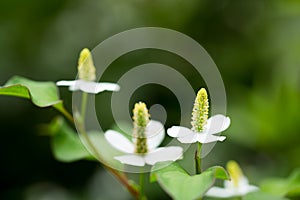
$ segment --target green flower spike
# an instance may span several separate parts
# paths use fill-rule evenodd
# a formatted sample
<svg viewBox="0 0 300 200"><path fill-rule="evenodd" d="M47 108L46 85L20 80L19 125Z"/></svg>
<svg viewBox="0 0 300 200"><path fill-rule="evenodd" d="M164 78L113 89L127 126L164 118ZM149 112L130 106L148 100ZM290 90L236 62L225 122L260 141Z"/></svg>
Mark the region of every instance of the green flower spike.
<svg viewBox="0 0 300 200"><path fill-rule="evenodd" d="M134 125L133 132L133 138L136 138L135 144L136 150L135 148L135 153L143 154L147 153L148 149L147 145L146 130L147 125L149 121L150 116L148 112L148 110L145 103L139 102L140 103L136 103L133 110L133 127Z"/></svg>
<svg viewBox="0 0 300 200"><path fill-rule="evenodd" d="M96 77L96 69L94 65L91 53L87 48L85 48L80 52L80 56L78 60L78 70L79 78L80 80L89 81L95 81Z"/></svg>
<svg viewBox="0 0 300 200"><path fill-rule="evenodd" d="M193 109L192 114L192 119L191 123L192 127L192 131L199 132L199 133L204 130L204 128L207 123L209 107L208 96L206 90L203 88L201 88L198 92L195 100Z"/></svg>

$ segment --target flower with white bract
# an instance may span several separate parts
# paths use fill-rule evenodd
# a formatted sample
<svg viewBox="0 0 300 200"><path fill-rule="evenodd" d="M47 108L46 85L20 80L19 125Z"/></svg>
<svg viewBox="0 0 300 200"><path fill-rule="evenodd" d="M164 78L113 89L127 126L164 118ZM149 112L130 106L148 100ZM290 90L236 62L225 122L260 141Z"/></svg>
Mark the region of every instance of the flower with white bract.
<svg viewBox="0 0 300 200"><path fill-rule="evenodd" d="M74 91L80 90L84 92L89 93L96 94L105 91L119 91L120 88L118 84L112 83L108 83L104 82L102 83L94 82L96 78L96 69L94 65L91 53L87 48L84 48L81 52L79 57L78 64L78 72L79 78L78 80L68 81L62 80L64 81L59 81L55 84L58 86L69 86L69 90Z"/></svg>
<svg viewBox="0 0 300 200"><path fill-rule="evenodd" d="M105 137L108 142L115 148L127 154L114 157L114 158L124 164L136 166L153 165L158 162L169 161L175 161L181 158L183 153L183 149L177 146L163 147L157 148L163 140L165 134L163 125L159 122L154 120L149 120L149 116L148 111L144 103L138 102L140 103L136 103L133 112L133 121L134 126L133 131L133 137L132 141L131 141L121 134L116 131L111 130L105 131Z"/></svg>
<svg viewBox="0 0 300 200"><path fill-rule="evenodd" d="M214 187L210 188L206 194L206 196L220 198L226 198L238 196L243 196L251 192L257 191L259 188L255 186L249 184L248 179L243 175L242 171L239 166L235 161L229 161L227 164L227 170L231 178L231 180L229 181L225 181L224 184L224 188L216 187Z"/></svg>
<svg viewBox="0 0 300 200"><path fill-rule="evenodd" d="M220 114L212 116L213 117L208 118L208 110L209 106L207 94L206 90L202 87L197 94L194 105L192 115L192 129L180 126L173 126L167 130L168 135L176 138L182 143L193 143L198 142L203 144L208 143L219 141L223 141L227 138L224 136L214 135L225 130L229 127L230 123L230 118Z"/></svg>

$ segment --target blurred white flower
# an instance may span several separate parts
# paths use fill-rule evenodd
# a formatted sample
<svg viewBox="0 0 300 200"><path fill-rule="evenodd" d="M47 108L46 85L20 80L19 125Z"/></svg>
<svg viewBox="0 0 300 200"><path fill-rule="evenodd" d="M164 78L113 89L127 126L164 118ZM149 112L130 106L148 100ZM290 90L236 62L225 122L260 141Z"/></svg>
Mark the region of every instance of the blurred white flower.
<svg viewBox="0 0 300 200"><path fill-rule="evenodd" d="M96 69L93 63L93 61L91 53L87 48L84 48L81 52L78 61L78 72L79 80L65 81L67 80L59 81L55 84L58 86L69 86L69 90L74 91L80 90L87 93L97 94L106 90L109 91L119 91L120 88L118 84L112 83L100 83L94 82L96 78Z"/></svg>
<svg viewBox="0 0 300 200"><path fill-rule="evenodd" d="M214 187L210 188L206 194L206 196L220 198L226 198L238 196L243 196L247 194L248 193L253 192L259 189L258 187L249 184L248 179L243 175L242 171L239 166L235 161L229 161L227 164L227 170L231 178L231 180L229 181L225 181L224 184L224 188L216 187Z"/></svg>
<svg viewBox="0 0 300 200"><path fill-rule="evenodd" d="M206 90L202 87L197 94L194 105L192 115L192 122L191 120L192 128L190 129L185 127L177 126L173 126L167 130L168 135L176 138L182 143L193 143L198 142L203 143L208 143L225 140L227 138L224 136L220 136L214 135L225 130L229 127L230 123L230 118L220 114L212 116L213 117L208 118L208 107L209 109L208 96Z"/></svg>

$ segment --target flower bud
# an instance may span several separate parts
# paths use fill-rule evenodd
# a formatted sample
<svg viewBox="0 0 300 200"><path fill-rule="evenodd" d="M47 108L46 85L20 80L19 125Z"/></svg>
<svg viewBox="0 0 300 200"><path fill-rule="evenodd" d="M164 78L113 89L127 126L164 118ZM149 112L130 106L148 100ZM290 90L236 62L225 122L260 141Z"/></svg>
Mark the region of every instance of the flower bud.
<svg viewBox="0 0 300 200"><path fill-rule="evenodd" d="M88 48L84 48L80 53L80 56L78 62L78 70L79 78L80 80L89 81L95 81L96 77L96 69L94 65L91 53Z"/></svg>
<svg viewBox="0 0 300 200"><path fill-rule="evenodd" d="M200 132L203 131L204 127L207 123L209 107L208 96L206 90L203 88L201 88L198 92L195 100L193 109L192 114L192 119L191 123L192 127L192 131L196 132Z"/></svg>
<svg viewBox="0 0 300 200"><path fill-rule="evenodd" d="M238 187L239 182L243 176L243 175L242 171L237 162L233 161L230 161L228 162L226 167L228 172L230 176L234 186L237 187Z"/></svg>

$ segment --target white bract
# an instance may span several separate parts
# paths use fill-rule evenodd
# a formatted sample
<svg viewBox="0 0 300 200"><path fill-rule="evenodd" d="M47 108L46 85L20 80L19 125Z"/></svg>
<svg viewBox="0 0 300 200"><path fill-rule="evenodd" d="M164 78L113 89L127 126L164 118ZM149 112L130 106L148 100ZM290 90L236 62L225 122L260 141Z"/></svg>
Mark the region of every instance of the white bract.
<svg viewBox="0 0 300 200"><path fill-rule="evenodd" d="M84 48L80 53L80 55L78 61L78 73L79 79L77 80L68 81L64 80L63 81L59 81L55 84L58 86L69 86L69 90L74 91L80 90L84 92L89 93L96 94L105 91L119 91L120 88L118 84L112 83L102 83L94 82L96 78L96 69L94 65L91 53L87 48Z"/></svg>
<svg viewBox="0 0 300 200"><path fill-rule="evenodd" d="M249 184L248 179L244 177L245 178L241 178L238 187L235 187L232 182L233 181L225 181L224 184L224 188L218 187L214 187L210 188L206 194L206 196L220 198L227 198L237 196L243 196L251 192L258 190L258 187L254 186Z"/></svg>
<svg viewBox="0 0 300 200"><path fill-rule="evenodd" d="M203 126L203 130L200 132L194 131L188 128L180 126L173 126L167 130L167 132L169 136L177 138L181 143L192 143L199 142L203 144L205 143L209 143L219 141L224 141L227 137L223 136L214 135L221 132L225 130L229 127L230 123L230 118L220 114L211 117L207 120L207 124Z"/></svg>
<svg viewBox="0 0 300 200"><path fill-rule="evenodd" d="M139 153L136 153L136 138L133 138L132 141L128 139L122 134L114 130L110 130L106 131L105 136L106 140L115 148L122 152L126 153L125 155L113 157L117 160L124 164L136 166L144 166L145 164L152 165L158 162L169 161L175 161L181 158L184 150L180 147L174 146L166 147L162 147L158 148L158 147L164 139L165 133L163 125L159 121L150 120L146 127L145 133L147 141L147 152L143 154Z"/></svg>
<svg viewBox="0 0 300 200"><path fill-rule="evenodd" d="M118 84L112 83L101 82L99 83L90 81L78 80L68 81L62 80L64 81L59 81L55 84L58 86L69 86L69 90L71 91L75 91L80 90L84 92L89 93L96 94L105 91L118 91L120 90L120 86Z"/></svg>
<svg viewBox="0 0 300 200"><path fill-rule="evenodd" d="M259 188L253 185L250 185L247 178L243 174L237 163L234 161L229 161L227 165L227 169L231 178L231 180L229 181L225 181L224 184L224 188L218 187L214 187L210 188L206 194L206 196L220 198L226 198L238 196L243 196L251 192L257 191Z"/></svg>

